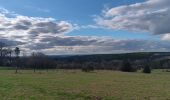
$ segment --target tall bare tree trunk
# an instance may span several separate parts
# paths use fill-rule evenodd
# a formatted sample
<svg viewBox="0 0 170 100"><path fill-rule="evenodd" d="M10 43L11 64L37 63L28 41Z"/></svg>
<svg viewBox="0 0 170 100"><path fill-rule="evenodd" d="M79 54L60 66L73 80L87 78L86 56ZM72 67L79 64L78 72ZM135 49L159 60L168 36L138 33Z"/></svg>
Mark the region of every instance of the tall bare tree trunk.
<svg viewBox="0 0 170 100"><path fill-rule="evenodd" d="M16 66L16 70L15 73L18 73L18 66Z"/></svg>
<svg viewBox="0 0 170 100"><path fill-rule="evenodd" d="M20 50L17 46L14 51L15 51L16 59L16 73L18 73L18 69L19 65L18 67L19 63L19 58Z"/></svg>
<svg viewBox="0 0 170 100"><path fill-rule="evenodd" d="M17 56L16 61L16 69L15 73L18 73L18 69L19 61L18 62L19 58Z"/></svg>
<svg viewBox="0 0 170 100"><path fill-rule="evenodd" d="M36 65L34 65L34 74L36 71Z"/></svg>
<svg viewBox="0 0 170 100"><path fill-rule="evenodd" d="M12 64L12 53L10 51L10 67Z"/></svg>

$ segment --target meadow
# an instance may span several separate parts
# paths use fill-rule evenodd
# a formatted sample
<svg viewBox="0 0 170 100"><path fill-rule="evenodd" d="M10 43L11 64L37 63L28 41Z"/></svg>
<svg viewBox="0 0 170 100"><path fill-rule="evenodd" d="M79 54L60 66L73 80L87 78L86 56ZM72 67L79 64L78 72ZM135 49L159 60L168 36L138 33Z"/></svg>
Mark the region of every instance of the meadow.
<svg viewBox="0 0 170 100"><path fill-rule="evenodd" d="M104 71L99 70L92 72L86 73L79 70L50 70L47 72L42 70L35 73L31 70L20 70L18 74L14 74L15 70L11 69L7 69L1 68L0 71L0 99L3 100L170 100L170 72L163 72L160 70L155 70L150 74L144 74L140 72L131 73L127 73L116 71L108 71L104 70Z"/></svg>

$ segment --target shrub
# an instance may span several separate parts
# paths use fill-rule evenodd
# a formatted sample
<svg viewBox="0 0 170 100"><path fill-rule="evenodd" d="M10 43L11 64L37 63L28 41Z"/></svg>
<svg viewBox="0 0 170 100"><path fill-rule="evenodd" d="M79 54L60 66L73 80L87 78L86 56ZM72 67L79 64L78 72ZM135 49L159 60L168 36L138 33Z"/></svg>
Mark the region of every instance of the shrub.
<svg viewBox="0 0 170 100"><path fill-rule="evenodd" d="M132 67L130 62L126 60L124 60L122 64L122 66L120 70L124 72L136 72L136 69Z"/></svg>
<svg viewBox="0 0 170 100"><path fill-rule="evenodd" d="M146 65L143 70L143 73L151 73L151 69L149 65Z"/></svg>
<svg viewBox="0 0 170 100"><path fill-rule="evenodd" d="M94 68L92 64L85 64L82 68L83 73L84 72L87 72L94 71Z"/></svg>

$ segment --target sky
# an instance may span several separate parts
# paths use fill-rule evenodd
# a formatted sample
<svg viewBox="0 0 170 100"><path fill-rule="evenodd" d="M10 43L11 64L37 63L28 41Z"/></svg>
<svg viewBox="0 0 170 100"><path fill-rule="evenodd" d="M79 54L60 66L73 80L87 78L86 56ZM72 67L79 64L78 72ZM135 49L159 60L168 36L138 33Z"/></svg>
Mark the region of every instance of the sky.
<svg viewBox="0 0 170 100"><path fill-rule="evenodd" d="M114 53L137 52L165 52L170 51L170 22L169 24L170 16L170 0L0 0L0 42L3 42L12 47L20 47L22 51L27 52L42 52L48 54L56 55L75 54L103 54Z"/></svg>

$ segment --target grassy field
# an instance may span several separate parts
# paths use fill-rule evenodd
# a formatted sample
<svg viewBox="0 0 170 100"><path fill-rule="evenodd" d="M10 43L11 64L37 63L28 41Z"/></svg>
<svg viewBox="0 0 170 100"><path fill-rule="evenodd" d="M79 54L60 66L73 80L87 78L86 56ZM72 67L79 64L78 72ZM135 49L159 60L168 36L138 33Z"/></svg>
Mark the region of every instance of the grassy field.
<svg viewBox="0 0 170 100"><path fill-rule="evenodd" d="M135 73L126 73L111 71L97 71L90 73L85 73L78 70L70 70L50 71L48 72L44 71L33 73L33 71L22 71L18 74L14 74L14 70L12 70L1 68L0 71L0 99L3 100L170 100L170 73L166 72L162 72L157 70L150 74L144 74L139 72Z"/></svg>

